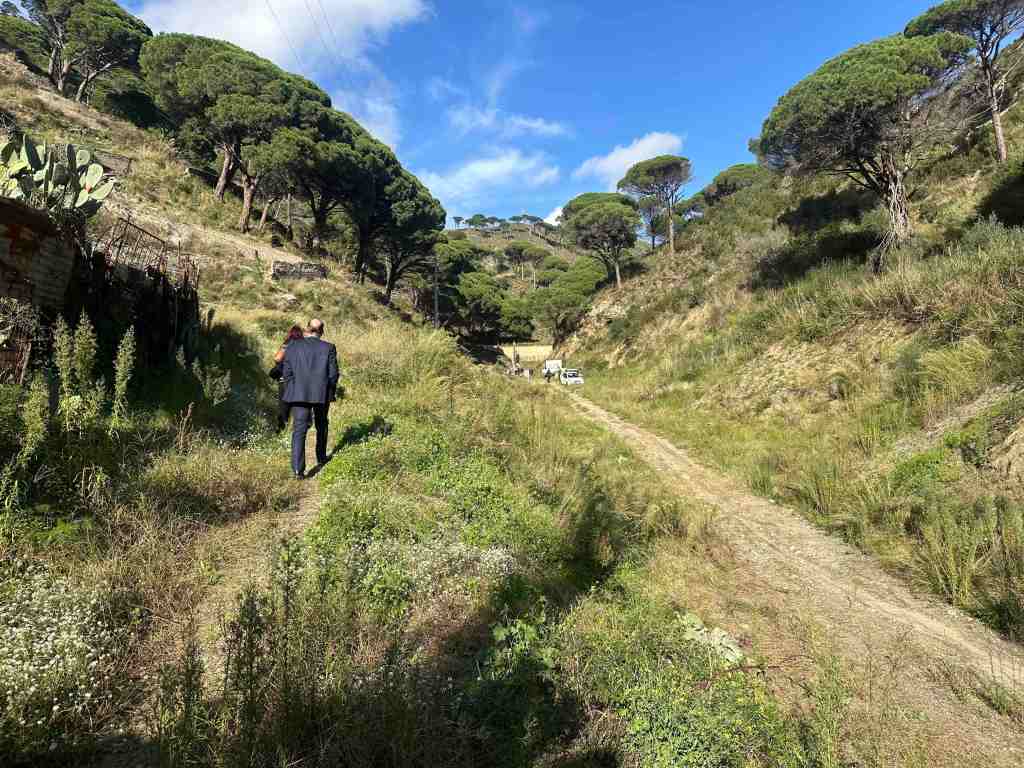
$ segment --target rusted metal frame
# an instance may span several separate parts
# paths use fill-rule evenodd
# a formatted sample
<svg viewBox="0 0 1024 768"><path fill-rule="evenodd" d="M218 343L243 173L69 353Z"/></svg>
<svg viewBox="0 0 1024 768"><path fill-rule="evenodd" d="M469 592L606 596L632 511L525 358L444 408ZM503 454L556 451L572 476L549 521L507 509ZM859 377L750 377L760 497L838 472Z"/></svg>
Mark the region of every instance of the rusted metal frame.
<svg viewBox="0 0 1024 768"><path fill-rule="evenodd" d="M28 368L28 364L31 358L32 340L31 335L21 328L16 328L4 346L0 347L0 373L7 373L13 376L14 383L20 386L24 381Z"/></svg>

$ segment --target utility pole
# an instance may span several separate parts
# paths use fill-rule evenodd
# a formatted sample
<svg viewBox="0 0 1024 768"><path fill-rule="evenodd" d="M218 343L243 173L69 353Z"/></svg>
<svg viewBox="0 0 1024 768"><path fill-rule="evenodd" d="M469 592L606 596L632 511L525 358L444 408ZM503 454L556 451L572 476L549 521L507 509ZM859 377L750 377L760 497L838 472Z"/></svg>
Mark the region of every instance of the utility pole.
<svg viewBox="0 0 1024 768"><path fill-rule="evenodd" d="M434 269L433 290L434 312L434 327L439 329L439 306L438 283L438 255L435 247L433 265Z"/></svg>

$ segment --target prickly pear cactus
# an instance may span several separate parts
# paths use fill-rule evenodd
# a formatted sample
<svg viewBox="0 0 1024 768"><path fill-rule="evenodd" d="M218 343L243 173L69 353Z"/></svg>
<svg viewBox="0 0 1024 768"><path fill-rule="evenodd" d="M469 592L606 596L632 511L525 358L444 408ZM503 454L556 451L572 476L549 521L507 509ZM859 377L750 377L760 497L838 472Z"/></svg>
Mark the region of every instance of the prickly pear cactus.
<svg viewBox="0 0 1024 768"><path fill-rule="evenodd" d="M49 147L44 144L41 149L28 136L18 139L11 139L0 144L0 196L21 200L45 209L54 214L63 211L73 211L88 216L93 215L114 189L114 179L104 179L104 168L94 161L90 152L67 145Z"/></svg>

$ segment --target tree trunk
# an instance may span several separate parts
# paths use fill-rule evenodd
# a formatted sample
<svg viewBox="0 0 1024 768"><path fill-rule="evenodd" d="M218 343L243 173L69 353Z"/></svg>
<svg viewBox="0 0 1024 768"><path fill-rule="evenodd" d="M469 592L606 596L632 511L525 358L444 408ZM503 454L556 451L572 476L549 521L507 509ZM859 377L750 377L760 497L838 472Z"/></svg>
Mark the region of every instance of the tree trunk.
<svg viewBox="0 0 1024 768"><path fill-rule="evenodd" d="M224 197L227 186L231 183L237 170L237 164L234 159L234 155L229 149L222 147L224 154L224 158L222 166L222 170L215 189L215 193L218 199L223 202Z"/></svg>
<svg viewBox="0 0 1024 768"><path fill-rule="evenodd" d="M239 228L241 232L245 233L249 231L249 225L254 197L258 187L258 178L243 177L243 201L242 210L239 221Z"/></svg>
<svg viewBox="0 0 1024 768"><path fill-rule="evenodd" d="M277 197L276 206L273 215L273 219L280 224L282 220L281 215L281 209L285 202L285 196Z"/></svg>
<svg viewBox="0 0 1024 768"><path fill-rule="evenodd" d="M294 239L294 235L292 219L292 196L290 192L287 196L286 213L286 220L287 236L290 241Z"/></svg>
<svg viewBox="0 0 1024 768"><path fill-rule="evenodd" d="M617 290L621 290L622 286L620 267L619 262L616 260L614 264L614 268Z"/></svg>
<svg viewBox="0 0 1024 768"><path fill-rule="evenodd" d="M666 208L666 214L668 221L669 235L670 255L675 254L675 240L674 219L671 201L668 201Z"/></svg>
<svg viewBox="0 0 1024 768"><path fill-rule="evenodd" d="M258 234L264 231L270 207L273 205L274 201L270 199L265 199L261 215L257 229Z"/></svg>
<svg viewBox="0 0 1024 768"><path fill-rule="evenodd" d="M1003 127L998 94L998 90L991 74L986 71L986 75L988 82L989 102L999 162L1005 165L1008 157L1007 146Z"/></svg>
<svg viewBox="0 0 1024 768"><path fill-rule="evenodd" d="M875 250L872 262L872 267L875 274L879 274L884 266L883 261L888 254L904 245L910 239L912 229L903 172L897 168L892 160L885 160L886 167L884 178L884 197L890 220L890 228L879 247Z"/></svg>
<svg viewBox="0 0 1024 768"><path fill-rule="evenodd" d="M64 59L59 67L56 85L57 90L62 96L64 95L68 77L71 71L72 63L70 59Z"/></svg>
<svg viewBox="0 0 1024 768"><path fill-rule="evenodd" d="M314 235L318 241L322 242L326 234L328 213L318 207L313 207L312 211L314 222Z"/></svg>
<svg viewBox="0 0 1024 768"><path fill-rule="evenodd" d="M59 60L59 48L54 46L49 56L48 73L49 78L52 84L56 87L58 86L59 76L59 68L58 64Z"/></svg>
<svg viewBox="0 0 1024 768"><path fill-rule="evenodd" d="M360 284L364 283L366 269L369 263L370 239L368 234L360 232L356 259L353 270L356 278L356 282Z"/></svg>
<svg viewBox="0 0 1024 768"><path fill-rule="evenodd" d="M385 287L384 302L385 306L390 306L394 289L397 283L398 274L391 260L388 260Z"/></svg>
<svg viewBox="0 0 1024 768"><path fill-rule="evenodd" d="M85 77L79 85L76 92L75 99L76 102L81 103L85 100L86 93L89 87L95 78L95 75L90 75Z"/></svg>

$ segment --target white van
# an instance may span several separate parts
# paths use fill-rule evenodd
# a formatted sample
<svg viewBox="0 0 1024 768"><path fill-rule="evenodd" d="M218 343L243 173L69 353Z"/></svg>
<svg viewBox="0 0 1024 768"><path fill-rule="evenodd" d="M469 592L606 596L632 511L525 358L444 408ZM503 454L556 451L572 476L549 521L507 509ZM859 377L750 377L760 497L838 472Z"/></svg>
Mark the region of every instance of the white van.
<svg viewBox="0 0 1024 768"><path fill-rule="evenodd" d="M562 369L559 375L559 380L562 385L584 385L584 379L581 372L577 369Z"/></svg>
<svg viewBox="0 0 1024 768"><path fill-rule="evenodd" d="M554 376L559 374L563 366L563 360L546 360L543 365L542 371L542 375L550 375Z"/></svg>

